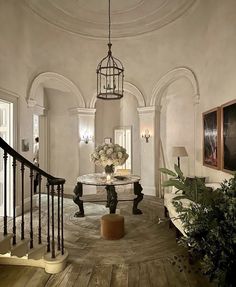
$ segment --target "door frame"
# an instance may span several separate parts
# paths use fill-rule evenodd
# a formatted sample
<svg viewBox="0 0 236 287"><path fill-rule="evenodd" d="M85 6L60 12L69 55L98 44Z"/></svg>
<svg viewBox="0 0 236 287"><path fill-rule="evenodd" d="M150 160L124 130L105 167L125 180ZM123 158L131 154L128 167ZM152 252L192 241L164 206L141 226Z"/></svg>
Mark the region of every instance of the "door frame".
<svg viewBox="0 0 236 287"><path fill-rule="evenodd" d="M12 145L11 145L13 149L18 150L19 143L20 139L18 139L18 130L19 126L18 115L18 100L19 96L16 94L5 90L0 88L0 100L3 101L10 103L13 105L12 108L12 134ZM12 203L13 191L12 184L11 186L8 199L8 216L12 216L13 214L13 207L11 203Z"/></svg>

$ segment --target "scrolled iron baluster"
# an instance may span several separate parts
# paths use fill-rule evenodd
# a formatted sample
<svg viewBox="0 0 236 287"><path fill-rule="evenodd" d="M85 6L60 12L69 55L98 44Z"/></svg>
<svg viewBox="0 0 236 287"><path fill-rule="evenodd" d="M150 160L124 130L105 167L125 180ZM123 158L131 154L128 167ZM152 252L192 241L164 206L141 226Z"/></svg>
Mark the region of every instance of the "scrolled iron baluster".
<svg viewBox="0 0 236 287"><path fill-rule="evenodd" d="M55 258L55 242L54 227L55 229L54 222L54 191L55 193L54 189L54 185L52 185L51 188L51 205L52 203L51 209L52 207L51 211L52 215L51 217L52 221L52 225L51 228L52 226L51 232L52 230L52 234L51 249L52 247L51 253L51 257L54 258Z"/></svg>
<svg viewBox="0 0 236 287"><path fill-rule="evenodd" d="M8 155L6 151L4 151L3 160L4 158L4 235L7 235L7 163Z"/></svg>
<svg viewBox="0 0 236 287"><path fill-rule="evenodd" d="M50 252L50 248L51 250L50 245L50 193L49 184L47 183L46 187L47 185L47 252Z"/></svg>
<svg viewBox="0 0 236 287"><path fill-rule="evenodd" d="M13 236L13 245L17 244L16 243L16 160L17 159L13 158L13 164L12 162L13 170L13 230L12 228Z"/></svg>
<svg viewBox="0 0 236 287"><path fill-rule="evenodd" d="M30 248L33 248L33 170L31 167L30 172Z"/></svg>
<svg viewBox="0 0 236 287"><path fill-rule="evenodd" d="M38 175L39 187L39 196L38 194L39 200L39 217L38 232L38 243L40 244L42 243L41 230L42 230L41 223L41 184L42 178L41 174Z"/></svg>
<svg viewBox="0 0 236 287"><path fill-rule="evenodd" d="M21 201L22 199L21 204L21 213L22 211L21 218L21 240L24 240L24 228L25 224L24 219L24 175L25 167L23 163L21 163Z"/></svg>
<svg viewBox="0 0 236 287"><path fill-rule="evenodd" d="M64 184L62 184L61 187L61 253L63 256L64 252L64 232L63 219L64 215L63 214L63 202L64 204L63 200L64 186Z"/></svg>
<svg viewBox="0 0 236 287"><path fill-rule="evenodd" d="M60 184L58 184L57 187L57 194L58 204L57 209L58 225L58 231L57 242L58 240L57 248L58 252L61 248L61 244L60 233L60 210L61 212L60 207Z"/></svg>

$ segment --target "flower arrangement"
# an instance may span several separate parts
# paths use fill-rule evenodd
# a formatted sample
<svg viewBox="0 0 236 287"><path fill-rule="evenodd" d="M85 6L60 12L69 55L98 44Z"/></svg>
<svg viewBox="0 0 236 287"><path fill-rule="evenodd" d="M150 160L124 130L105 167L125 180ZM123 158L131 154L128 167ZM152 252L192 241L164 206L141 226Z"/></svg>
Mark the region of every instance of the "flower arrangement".
<svg viewBox="0 0 236 287"><path fill-rule="evenodd" d="M117 144L108 143L103 143L102 145L98 145L95 149L95 150L91 155L91 161L95 163L97 165L102 166L104 167L113 165L114 166L123 165L128 158L130 156L126 153L126 149L121 146Z"/></svg>

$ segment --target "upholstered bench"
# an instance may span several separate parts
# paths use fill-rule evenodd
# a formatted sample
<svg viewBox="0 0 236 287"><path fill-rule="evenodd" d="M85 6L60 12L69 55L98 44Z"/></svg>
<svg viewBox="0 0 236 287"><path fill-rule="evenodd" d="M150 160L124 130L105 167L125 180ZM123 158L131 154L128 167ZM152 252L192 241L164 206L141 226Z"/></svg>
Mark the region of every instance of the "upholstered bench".
<svg viewBox="0 0 236 287"><path fill-rule="evenodd" d="M110 240L114 240L122 238L124 235L124 216L122 216L118 214L107 214L101 217L101 236L105 239Z"/></svg>
<svg viewBox="0 0 236 287"><path fill-rule="evenodd" d="M171 192L166 192L164 195L164 199L165 217L169 217L171 224L172 222L176 229L176 238L180 237L179 231L182 235L186 236L186 234L183 227L182 221L178 218L179 214L173 204L174 198L182 194L182 190L177 193L176 194L177 188L173 187ZM215 183L211 182L209 183L205 183L205 186L211 188L212 190L213 191L221 187L221 184L216 182ZM182 202L183 207L187 208L193 201L190 200L186 198L183 198L178 201Z"/></svg>

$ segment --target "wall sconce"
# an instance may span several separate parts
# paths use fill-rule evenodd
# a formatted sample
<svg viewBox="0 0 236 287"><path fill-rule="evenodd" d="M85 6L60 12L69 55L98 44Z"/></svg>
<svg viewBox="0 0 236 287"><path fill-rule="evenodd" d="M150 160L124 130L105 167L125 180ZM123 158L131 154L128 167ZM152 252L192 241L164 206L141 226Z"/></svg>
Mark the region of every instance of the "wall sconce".
<svg viewBox="0 0 236 287"><path fill-rule="evenodd" d="M87 143L88 145L89 141L92 141L93 138L92 135L90 135L86 132L82 135L81 140L82 142L83 140L86 145Z"/></svg>
<svg viewBox="0 0 236 287"><path fill-rule="evenodd" d="M149 141L149 139L151 135L150 134L148 128L147 130L146 128L145 133L142 134L142 138L145 138L147 144Z"/></svg>

